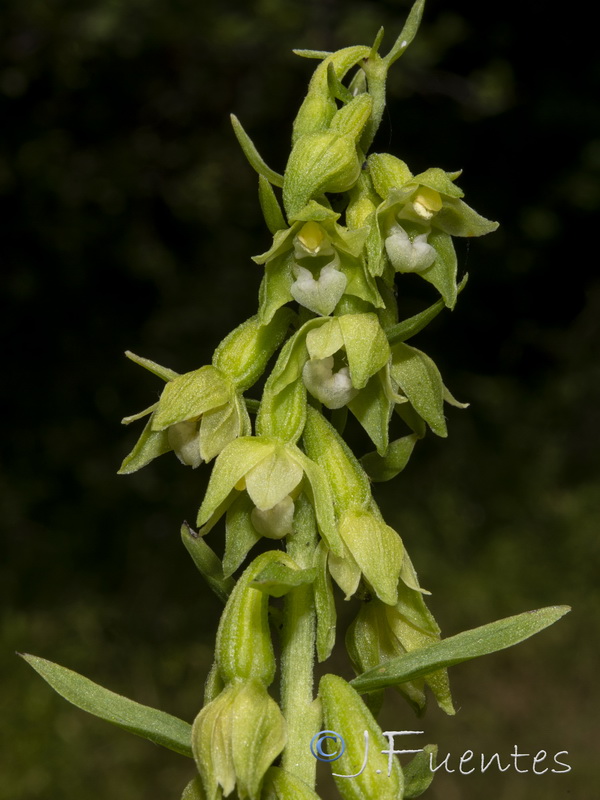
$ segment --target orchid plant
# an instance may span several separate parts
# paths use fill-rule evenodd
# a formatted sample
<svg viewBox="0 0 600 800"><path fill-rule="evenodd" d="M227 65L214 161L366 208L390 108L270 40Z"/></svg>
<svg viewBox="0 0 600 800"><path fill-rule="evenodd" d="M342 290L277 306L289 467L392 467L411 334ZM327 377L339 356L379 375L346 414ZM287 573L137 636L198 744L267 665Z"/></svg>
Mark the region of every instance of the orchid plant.
<svg viewBox="0 0 600 800"><path fill-rule="evenodd" d="M559 619L569 608L554 607L521 614L443 640L402 539L384 520L372 492L372 483L394 479L405 467L416 444L428 431L446 437L445 403L464 408L446 388L436 364L411 342L444 308L453 309L466 277L459 284L453 238L487 235L498 227L464 203L458 173L432 168L415 175L396 155L369 152L383 113L387 72L416 36L425 0L417 1L390 53L381 56L382 30L372 46L348 47L336 52L298 51L298 55L319 61L294 124L291 152L283 175L268 167L235 116L231 120L240 145L258 175L260 203L273 245L253 260L264 268L256 315L241 324L216 347L211 363L182 374L128 352L128 357L164 382L159 401L123 422L148 418L139 440L120 468L122 474L132 473L170 450L187 467L213 470L194 528L184 523L182 540L204 579L223 602L212 666L206 682L205 703L191 724L113 693L64 668L33 655L24 657L59 693L79 707L194 760L196 771L181 800L217 800L234 794L241 800L314 800L317 759L336 760L336 782L345 800L399 800L418 796L429 787L435 746L428 746L404 767L389 751L376 719L386 687L397 690L417 714L424 711L428 690L445 713L455 713L446 670L450 665L515 644ZM357 605L344 642L357 678L349 682L334 674L325 675L314 692L314 661L328 660L336 642L336 596ZM407 319L399 319L396 297L406 273L416 273L440 294L434 305ZM350 413L372 441L372 450L358 458L343 436ZM224 519L224 546L213 530ZM371 757L363 764L365 740L371 740ZM278 701L270 694L279 667ZM278 637L279 666L273 642Z"/></svg>

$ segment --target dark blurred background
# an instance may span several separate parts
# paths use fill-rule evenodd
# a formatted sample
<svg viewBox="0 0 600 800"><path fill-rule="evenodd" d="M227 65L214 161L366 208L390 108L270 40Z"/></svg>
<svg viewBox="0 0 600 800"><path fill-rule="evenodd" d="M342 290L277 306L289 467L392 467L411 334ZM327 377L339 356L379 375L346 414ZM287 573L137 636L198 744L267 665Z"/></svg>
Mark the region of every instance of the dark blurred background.
<svg viewBox="0 0 600 800"><path fill-rule="evenodd" d="M207 363L219 339L254 311L261 270L249 258L270 246L256 197L256 176L243 158L228 123L235 111L273 169L284 170L292 121L315 63L293 56L292 47L326 49L372 42L380 25L386 28L384 52L392 45L411 3L404 1L207 0L4 0L0 44L0 167L4 452L0 474L2 505L0 700L0 800L129 800L178 798L193 769L191 763L78 712L53 694L13 653L32 651L82 672L111 688L191 720L199 707L221 606L204 587L177 536L182 518L194 519L208 472L186 470L169 454L131 478L114 474L142 427L121 428L118 421L155 401L161 382L122 357L126 348L183 372ZM600 205L600 62L590 20L566 7L557 16L534 0L496 6L470 0L428 0L421 33L389 77L389 107L373 149L394 152L418 172L430 166L465 170L460 183L471 206L502 225L491 237L458 243L460 266L471 277L454 313L444 313L415 343L435 359L455 396L472 404L468 410L448 409L450 439L427 438L391 490L375 489L387 517L403 536L446 635L545 604L570 603L575 610L554 628L515 649L452 670L458 715L448 720L433 707L421 722L395 700L383 718L390 729L422 728L443 754L528 752L568 750L569 774L438 775L427 797L446 800L591 798L597 783L597 656L599 515L598 212ZM399 302L408 315L433 300L427 286L406 276ZM336 666L349 678L348 664L340 659Z"/></svg>

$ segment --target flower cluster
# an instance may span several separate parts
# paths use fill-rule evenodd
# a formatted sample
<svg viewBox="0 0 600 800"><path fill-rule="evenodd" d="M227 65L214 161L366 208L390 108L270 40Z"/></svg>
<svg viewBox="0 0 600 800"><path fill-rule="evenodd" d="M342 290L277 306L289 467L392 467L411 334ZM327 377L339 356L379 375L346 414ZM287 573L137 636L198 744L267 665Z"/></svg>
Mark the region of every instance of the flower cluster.
<svg viewBox="0 0 600 800"><path fill-rule="evenodd" d="M444 307L453 308L460 290L453 237L481 236L497 228L466 205L456 183L459 173L432 168L414 176L406 164L390 154L367 154L383 112L385 76L416 32L423 2L418 2L391 53L379 56L380 36L373 47L351 47L332 54L300 53L320 60L295 123L291 151L283 176L268 168L236 118L233 126L250 163L258 171L261 204L273 241L268 251L253 260L264 269L257 313L220 343L210 364L181 376L137 356L130 356L166 382L158 403L124 422L150 415L145 430L120 471L131 473L171 449L181 462L194 468L216 459L198 516L199 536L204 538L224 516L226 533L222 562L211 551L223 587L262 538L291 546L261 553L246 568L229 595L219 629L211 690L194 726L193 745L201 780L194 792L213 800L237 790L239 798L317 797L282 770L269 768L286 743L285 718L267 691L276 669L269 625L269 598L309 585L316 619L318 657L324 661L332 650L336 625L333 580L347 600L358 597L362 604L345 640L357 673L439 640L440 632L423 599L423 592L399 534L385 523L372 495L371 482L391 479L403 469L417 440L429 430L446 436L445 401L457 405L431 358L408 342ZM395 290L404 273L415 273L433 286L441 298L415 317L399 321ZM427 683L444 711L454 713L445 669L397 687L415 708L423 710ZM339 725L343 702L363 702L331 675L321 689L326 714ZM358 460L342 437L348 410L366 432L375 448ZM309 516L316 532L303 565L291 558L294 540L304 536ZM275 364L265 377L261 399L247 396L276 354Z"/></svg>

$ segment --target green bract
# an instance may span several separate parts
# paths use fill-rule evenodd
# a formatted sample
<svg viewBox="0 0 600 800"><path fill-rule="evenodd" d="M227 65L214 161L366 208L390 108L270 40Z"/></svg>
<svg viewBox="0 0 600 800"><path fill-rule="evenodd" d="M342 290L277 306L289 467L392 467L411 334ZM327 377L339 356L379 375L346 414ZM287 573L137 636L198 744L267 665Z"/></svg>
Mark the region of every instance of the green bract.
<svg viewBox="0 0 600 800"><path fill-rule="evenodd" d="M127 424L148 416L146 427L119 472L132 473L169 450L184 464L211 472L194 529L183 523L181 538L199 572L223 605L204 700L193 726L171 715L124 698L67 669L30 655L24 658L57 691L80 708L196 761L197 773L183 790L182 800L220 800L233 794L240 800L315 800L316 758L328 758L318 743L336 741L343 751L331 766L343 800L401 800L419 796L431 783L430 761L437 749L429 744L403 769L373 716L387 687L399 691L416 713L424 712L428 688L444 712L454 713L446 669L451 666L521 641L564 615L566 607L542 609L442 639L402 539L382 517L370 483L391 480L406 467L415 445L429 430L443 438L448 432L444 403L466 408L451 396L433 360L411 342L445 307L454 308L467 276L460 281L452 237L483 236L498 227L467 206L455 182L460 173L434 167L414 176L403 160L386 153L367 154L384 113L387 72L415 38L425 1L417 0L391 50L382 56L383 28L372 44L345 48L335 53L299 50L299 55L319 61L295 121L284 174L269 167L236 117L232 115L233 132L259 180L259 200L272 243L254 262L264 268L256 314L233 330L215 349L211 362L181 374L128 352L129 358L165 382L157 403L122 421ZM336 640L338 590L358 608L344 640L356 675L351 685L337 675L324 675L316 698L312 662L328 660ZM416 273L435 288L437 301L402 319L396 298L403 295L407 273ZM374 443L355 453L344 436L347 422ZM280 704L267 693L280 667ZM219 541L217 527L223 518L226 537ZM248 565L252 548L260 552Z"/></svg>

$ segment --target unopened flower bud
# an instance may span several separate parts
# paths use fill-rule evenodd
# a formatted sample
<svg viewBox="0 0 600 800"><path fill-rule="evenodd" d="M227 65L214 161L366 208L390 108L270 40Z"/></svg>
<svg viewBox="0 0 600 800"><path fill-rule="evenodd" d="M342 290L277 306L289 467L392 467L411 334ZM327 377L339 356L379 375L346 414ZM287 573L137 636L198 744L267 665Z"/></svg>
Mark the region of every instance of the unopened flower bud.
<svg viewBox="0 0 600 800"><path fill-rule="evenodd" d="M216 699L203 708L194 723L192 734L192 747L208 800L217 800L222 794L226 797L235 789L240 800L258 800L264 776L273 761L283 749L286 740L285 723L280 709L258 680L232 682Z"/></svg>

